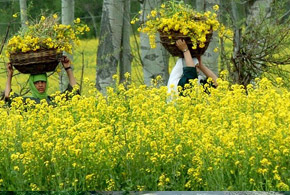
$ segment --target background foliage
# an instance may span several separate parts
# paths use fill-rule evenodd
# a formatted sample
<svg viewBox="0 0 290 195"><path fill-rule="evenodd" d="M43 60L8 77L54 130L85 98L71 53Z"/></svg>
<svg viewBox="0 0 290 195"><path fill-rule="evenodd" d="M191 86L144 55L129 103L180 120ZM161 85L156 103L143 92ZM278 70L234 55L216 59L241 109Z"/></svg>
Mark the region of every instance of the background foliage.
<svg viewBox="0 0 290 195"><path fill-rule="evenodd" d="M75 0L75 17L78 17L91 27L91 32L86 34L84 38L94 38L99 35L99 25L101 20L102 8L103 0ZM19 0L2 0L0 3L0 39L5 33L7 25L12 22L11 35L17 31L21 25L20 22L20 18L15 20L12 15L19 12ZM27 0L27 8L28 18L38 18L41 13L57 13L61 13L61 0L50 0L46 1L32 0ZM136 14L140 8L140 3L136 0L131 0L131 9L132 15ZM96 30L93 25L95 21L97 28Z"/></svg>

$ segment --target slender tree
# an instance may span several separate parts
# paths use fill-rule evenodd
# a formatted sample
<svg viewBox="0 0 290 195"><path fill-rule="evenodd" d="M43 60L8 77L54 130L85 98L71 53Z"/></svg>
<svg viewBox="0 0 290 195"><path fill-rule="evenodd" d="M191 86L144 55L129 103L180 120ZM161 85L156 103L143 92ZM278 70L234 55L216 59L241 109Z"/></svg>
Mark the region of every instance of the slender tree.
<svg viewBox="0 0 290 195"><path fill-rule="evenodd" d="M69 25L73 25L74 17L74 0L63 0L61 1L62 5L62 24ZM59 75L60 81L59 86L60 84L60 90L63 91L67 88L69 81L66 73L64 69L63 68ZM73 55L70 55L66 53L64 54L67 55L73 62Z"/></svg>
<svg viewBox="0 0 290 195"><path fill-rule="evenodd" d="M130 0L125 0L124 3L123 23L122 34L122 41L121 43L123 47L122 48L120 55L120 69L119 74L120 78L120 82L124 82L126 80L125 75L126 72L131 73L131 55L130 36L130 28L131 30L130 21Z"/></svg>
<svg viewBox="0 0 290 195"><path fill-rule="evenodd" d="M149 44L149 39L147 35L143 33L140 34L141 50L141 59L143 66L144 81L147 86L151 85L151 81L159 75L163 78L164 85L165 84L166 84L169 76L168 71L169 56L167 51L165 49L161 44L159 34L156 38L156 48L152 49ZM160 6L161 2L160 0L142 0L141 3L141 7L143 15L142 14L141 22L145 22L147 18L146 17L150 12L153 9Z"/></svg>
<svg viewBox="0 0 290 195"><path fill-rule="evenodd" d="M249 1L247 9L248 14L247 15L247 19L246 23L254 22L257 24L259 24L262 18L261 15L262 14L264 15L263 18L269 18L271 15L271 4L272 4L274 0L257 0L253 1Z"/></svg>
<svg viewBox="0 0 290 195"><path fill-rule="evenodd" d="M26 23L28 21L27 18L27 1L25 0L19 0L20 8L20 10L21 24L22 28L23 28L27 26Z"/></svg>
<svg viewBox="0 0 290 195"><path fill-rule="evenodd" d="M271 17L272 12L272 8L271 5L273 2L273 0L254 0L256 1L251 1L248 3L247 12L246 25L250 27L248 28L252 28L254 26L252 25L257 25L261 24L261 20L267 20L267 18ZM263 62L259 62L259 60L257 60L255 64L257 67L257 71L253 74L251 75L254 77L260 77L262 73L261 64ZM261 42L264 42L264 38L260 37L263 39L257 41ZM255 57L259 58L259 54ZM258 44L257 47L260 47L260 44ZM261 49L263 48L259 48L259 50Z"/></svg>
<svg viewBox="0 0 290 195"><path fill-rule="evenodd" d="M232 13L233 29L234 33L233 44L233 51L232 55L233 61L238 58L241 47L241 40L243 23L245 16L246 9L245 8L246 6L240 2L235 0L231 0L231 9ZM236 71L230 72L232 79L233 77L234 82L238 82L242 73L240 72L242 69L241 64L237 64L235 68ZM248 81L248 78L244 78L247 79Z"/></svg>
<svg viewBox="0 0 290 195"><path fill-rule="evenodd" d="M130 0L104 0L103 5L101 25L100 42L98 49L97 58L96 85L97 89L101 91L104 95L106 92L106 88L114 83L112 77L117 71L118 65L120 65L120 81L124 80L123 74L126 72L130 72L131 68L130 53L130 34L129 30L130 20L128 13L130 13Z"/></svg>

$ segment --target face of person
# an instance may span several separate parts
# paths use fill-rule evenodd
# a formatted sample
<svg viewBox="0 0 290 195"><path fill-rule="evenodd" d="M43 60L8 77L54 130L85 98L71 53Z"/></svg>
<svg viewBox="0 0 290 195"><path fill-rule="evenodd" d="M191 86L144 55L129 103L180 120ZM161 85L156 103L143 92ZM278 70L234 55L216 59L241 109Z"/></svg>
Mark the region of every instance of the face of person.
<svg viewBox="0 0 290 195"><path fill-rule="evenodd" d="M34 84L39 93L44 93L46 88L46 81L37 81L35 82L34 83Z"/></svg>

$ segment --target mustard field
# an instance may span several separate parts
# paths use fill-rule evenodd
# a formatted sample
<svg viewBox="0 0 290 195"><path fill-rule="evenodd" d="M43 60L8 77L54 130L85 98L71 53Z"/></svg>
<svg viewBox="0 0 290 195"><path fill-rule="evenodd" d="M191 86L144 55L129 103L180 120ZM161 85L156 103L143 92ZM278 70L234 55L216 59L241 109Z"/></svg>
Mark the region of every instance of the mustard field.
<svg viewBox="0 0 290 195"><path fill-rule="evenodd" d="M290 92L283 87L283 81L277 77L280 87L275 87L266 79L256 79L257 86L249 85L247 93L241 86L236 85L230 86L228 82L219 79L219 88L210 90L210 95L197 85L188 86L185 97L167 94L167 87L147 87L143 85L120 85L109 89L106 97L95 90L93 81L85 80L86 95L76 96L65 102L63 95L56 95L54 105L49 105L45 102L36 105L31 101L24 104L17 98L9 109L1 101L0 116L0 191L81 191L100 190L117 191L121 190L138 191L172 190L177 191L191 190L196 191L232 191L256 190L261 191L289 191L290 179L290 130Z"/></svg>

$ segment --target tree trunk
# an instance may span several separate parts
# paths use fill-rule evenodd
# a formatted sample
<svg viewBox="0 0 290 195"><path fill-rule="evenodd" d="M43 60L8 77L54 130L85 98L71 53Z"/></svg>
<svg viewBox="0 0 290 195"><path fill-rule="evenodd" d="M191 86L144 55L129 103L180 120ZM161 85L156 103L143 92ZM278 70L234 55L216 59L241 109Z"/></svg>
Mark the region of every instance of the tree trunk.
<svg viewBox="0 0 290 195"><path fill-rule="evenodd" d="M206 7L205 0L196 0L196 10L200 12L204 12Z"/></svg>
<svg viewBox="0 0 290 195"><path fill-rule="evenodd" d="M120 56L120 66L119 70L120 82L124 82L126 80L125 75L126 72L131 73L131 56L130 37L130 31L131 27L130 22L130 0L125 0L124 3L123 25L122 32L122 48Z"/></svg>
<svg viewBox="0 0 290 195"><path fill-rule="evenodd" d="M119 62L122 67L119 72L130 71L130 58L128 57L130 54L130 45L129 37L130 33L128 33L128 24L123 24L131 21L123 18L127 14L125 11L129 13L126 6L130 5L130 0L104 0L103 5L101 25L100 42L98 49L97 58L96 88L104 94L106 93L106 88L114 83L112 76L117 73L117 69ZM121 52L122 54L122 64L121 61Z"/></svg>
<svg viewBox="0 0 290 195"><path fill-rule="evenodd" d="M241 74L243 74L241 64L238 59L238 56L240 51L242 26L243 22L242 23L243 18L245 18L244 12L245 10L245 6L235 0L231 0L231 6L234 32L233 45L233 50L232 61L234 65L233 71L229 71L234 82L235 83L240 83L241 78Z"/></svg>
<svg viewBox="0 0 290 195"><path fill-rule="evenodd" d="M27 16L27 4L26 0L19 0L20 8L21 23L21 27L24 28L27 26L26 22L28 21Z"/></svg>
<svg viewBox="0 0 290 195"><path fill-rule="evenodd" d="M62 24L69 25L73 25L74 17L74 0L62 0ZM60 83L59 82L60 88L60 90L63 91L66 89L69 83L69 81L65 70L62 67L62 70L59 75ZM73 55L69 55L71 54L64 53L64 55L66 55L71 59L69 60L73 61Z"/></svg>
<svg viewBox="0 0 290 195"><path fill-rule="evenodd" d="M220 59L219 70L222 71L227 69L228 68L228 64L226 59L227 57L226 44L225 46L226 40L225 42L226 38L225 37L221 37L220 40L220 50L219 48ZM228 24L228 14L226 13L231 13L231 1L220 1L220 10L219 21L224 24Z"/></svg>
<svg viewBox="0 0 290 195"><path fill-rule="evenodd" d="M214 32L212 38L212 39L207 49L202 58L204 64L206 64L208 68L212 70L217 76L219 72L218 65L219 58L219 54L218 52L214 52L214 49L219 47L219 40L218 36L216 32ZM197 0L196 3L197 11L203 12L206 11L213 11L213 6L216 5L220 5L220 1L218 0Z"/></svg>
<svg viewBox="0 0 290 195"><path fill-rule="evenodd" d="M143 66L144 81L147 86L150 86L151 84L152 79L154 79L159 75L161 76L163 80L163 84L166 84L168 80L169 75L168 70L169 57L168 53L162 45L161 46L159 34L156 37L156 48L152 49L149 44L149 38L146 34L142 33L140 33L141 51L141 58ZM141 23L146 21L146 17L150 12L153 9L160 6L161 3L160 0L144 0L142 4L141 5L143 11L143 15L141 19Z"/></svg>
<svg viewBox="0 0 290 195"><path fill-rule="evenodd" d="M263 18L267 18L271 16L271 5L273 1L274 0L256 0L249 4L248 11L247 21L246 22L248 23L252 21L256 21L254 22L259 23L261 19L261 15L262 13L263 17L262 15Z"/></svg>
<svg viewBox="0 0 290 195"><path fill-rule="evenodd" d="M249 24L260 25L261 21L271 17L271 5L273 1L274 0L256 0L251 4L249 4L247 17L246 22L247 26ZM251 80L256 77L260 77L262 75L261 64L264 63L260 61L256 61L255 66L257 67L257 71L253 73L252 72L252 76L247 83L242 83L246 86L250 81ZM259 40L259 42L264 42L263 38ZM252 28L250 25L249 28Z"/></svg>

